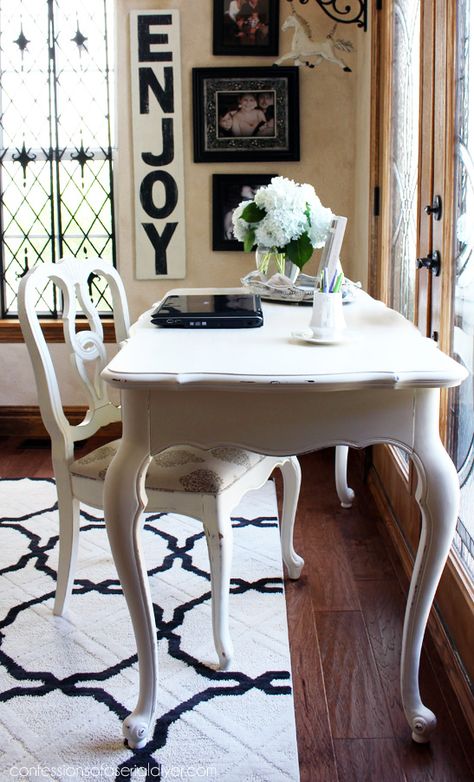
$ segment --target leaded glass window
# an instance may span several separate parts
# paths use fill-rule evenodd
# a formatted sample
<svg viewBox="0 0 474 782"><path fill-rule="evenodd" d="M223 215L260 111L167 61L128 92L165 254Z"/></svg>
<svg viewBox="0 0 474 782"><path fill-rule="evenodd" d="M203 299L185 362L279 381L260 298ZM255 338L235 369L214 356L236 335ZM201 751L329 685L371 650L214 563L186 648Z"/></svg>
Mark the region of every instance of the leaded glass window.
<svg viewBox="0 0 474 782"><path fill-rule="evenodd" d="M114 263L114 221L112 195L112 140L113 92L112 33L113 11L111 0L0 0L0 145L2 317L16 317L18 280L28 269L40 263L54 261L70 254L80 258L99 256ZM38 312L47 317L58 317L61 305L49 284L38 299ZM103 312L111 311L105 288L90 280L91 297Z"/></svg>

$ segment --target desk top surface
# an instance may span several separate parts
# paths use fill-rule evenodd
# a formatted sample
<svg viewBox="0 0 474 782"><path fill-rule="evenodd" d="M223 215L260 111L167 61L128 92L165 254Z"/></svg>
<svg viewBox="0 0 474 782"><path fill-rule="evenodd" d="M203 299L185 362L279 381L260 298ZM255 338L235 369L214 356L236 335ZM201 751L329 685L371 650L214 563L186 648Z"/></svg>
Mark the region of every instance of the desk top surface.
<svg viewBox="0 0 474 782"><path fill-rule="evenodd" d="M328 345L306 343L292 338L292 332L307 329L311 316L311 307L263 302L264 326L256 329L218 329L214 330L160 329L150 323L150 311L141 316L132 328L130 337L103 372L104 379L113 384L128 388L184 385L246 387L250 390L257 385L305 386L310 390L339 390L362 387L446 387L458 385L468 374L461 365L439 350L433 342L421 336L417 329L403 317L358 289L354 289L354 300L343 307L347 328L340 343ZM241 289L185 289L191 293L234 292ZM169 293L184 292L183 288Z"/></svg>

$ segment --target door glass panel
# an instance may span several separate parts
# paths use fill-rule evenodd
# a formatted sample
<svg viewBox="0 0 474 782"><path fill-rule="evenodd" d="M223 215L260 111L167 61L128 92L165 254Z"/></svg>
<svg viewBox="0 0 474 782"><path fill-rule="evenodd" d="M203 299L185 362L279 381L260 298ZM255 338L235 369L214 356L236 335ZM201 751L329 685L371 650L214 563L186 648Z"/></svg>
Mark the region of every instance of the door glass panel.
<svg viewBox="0 0 474 782"><path fill-rule="evenodd" d="M420 55L420 0L395 0L393 6L391 116L390 147L391 151L390 168L390 244L388 304L410 320L414 320L416 254L417 248L417 223L419 156L419 111ZM394 446L393 451L398 464L408 481L409 457L405 451Z"/></svg>
<svg viewBox="0 0 474 782"><path fill-rule="evenodd" d="M449 428L449 448L460 478L461 490L461 506L455 541L455 547L466 569L474 580L474 406L473 401L474 315L474 267L473 256L474 234L474 53L472 44L474 32L474 2L470 0L458 0L457 6L458 22L457 38L456 111L455 222L455 256L452 337L452 355L466 366L471 374L460 388L454 390L451 396Z"/></svg>
<svg viewBox="0 0 474 782"><path fill-rule="evenodd" d="M391 216L390 240L391 246L389 305L413 321L414 307L417 236L418 174L420 38L420 0L397 0L393 4L393 43L392 88L391 158L390 190Z"/></svg>

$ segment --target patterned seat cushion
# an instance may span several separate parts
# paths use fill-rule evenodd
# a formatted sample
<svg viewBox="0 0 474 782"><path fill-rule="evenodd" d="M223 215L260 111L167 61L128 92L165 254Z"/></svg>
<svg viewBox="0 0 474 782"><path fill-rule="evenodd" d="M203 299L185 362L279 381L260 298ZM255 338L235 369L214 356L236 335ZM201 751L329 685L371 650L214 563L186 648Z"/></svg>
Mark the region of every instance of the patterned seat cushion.
<svg viewBox="0 0 474 782"><path fill-rule="evenodd" d="M208 451L188 445L184 446L174 446L153 457L146 476L146 488L167 491L193 492L216 495L230 486L265 457L239 448L228 446L216 447ZM120 444L119 439L97 449L73 462L70 468L71 474L98 481L103 481L108 467Z"/></svg>

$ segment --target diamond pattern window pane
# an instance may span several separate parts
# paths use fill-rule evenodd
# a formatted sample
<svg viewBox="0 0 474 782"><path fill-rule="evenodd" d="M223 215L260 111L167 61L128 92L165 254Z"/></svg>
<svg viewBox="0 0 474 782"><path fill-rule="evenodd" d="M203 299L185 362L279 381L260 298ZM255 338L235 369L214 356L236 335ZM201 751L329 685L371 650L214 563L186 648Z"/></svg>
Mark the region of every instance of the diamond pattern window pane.
<svg viewBox="0 0 474 782"><path fill-rule="evenodd" d="M112 78L113 74L112 49L113 0L0 0L0 140L2 316L17 316L17 282L29 267L73 254L79 259L98 255L115 263L112 187ZM38 310L42 315L56 317L61 314L61 306L49 285L38 297ZM91 295L104 313L112 311L105 287L92 280Z"/></svg>

